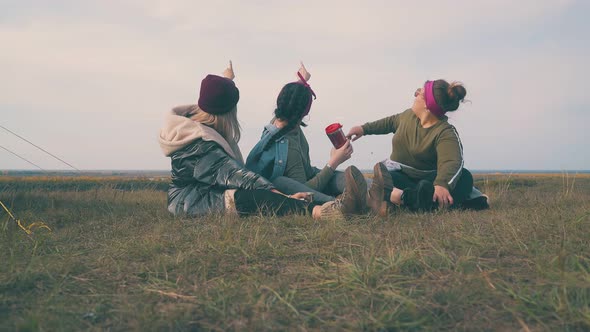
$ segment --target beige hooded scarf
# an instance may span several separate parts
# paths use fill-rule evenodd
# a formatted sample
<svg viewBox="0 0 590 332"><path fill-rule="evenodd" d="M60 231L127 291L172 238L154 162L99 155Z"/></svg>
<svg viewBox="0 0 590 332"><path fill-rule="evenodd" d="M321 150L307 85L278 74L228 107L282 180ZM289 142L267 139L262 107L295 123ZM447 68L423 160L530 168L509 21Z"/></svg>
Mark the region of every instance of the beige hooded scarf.
<svg viewBox="0 0 590 332"><path fill-rule="evenodd" d="M244 163L241 152L236 142L229 142L216 131L210 127L194 121L185 116L194 112L199 107L196 105L185 105L173 108L171 112L166 116L164 125L159 134L159 144L165 156L170 156L174 152L179 150L198 139L202 139L206 141L213 141L219 144L229 156L243 165Z"/></svg>

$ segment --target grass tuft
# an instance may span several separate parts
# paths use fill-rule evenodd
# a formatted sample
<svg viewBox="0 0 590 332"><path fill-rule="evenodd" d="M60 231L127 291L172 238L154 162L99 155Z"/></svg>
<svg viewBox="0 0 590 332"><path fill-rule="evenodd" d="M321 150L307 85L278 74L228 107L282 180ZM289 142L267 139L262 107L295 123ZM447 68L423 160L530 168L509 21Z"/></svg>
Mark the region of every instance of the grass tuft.
<svg viewBox="0 0 590 332"><path fill-rule="evenodd" d="M163 183L150 180L36 178L23 181L4 179L0 180L0 199L24 222L44 221L53 231L38 229L29 237L3 213L0 219L0 330L433 330L590 330L590 178L571 174L529 177L514 175L480 175L475 182L492 199L493 209L484 211L441 211L425 215L399 210L386 219L363 216L341 223L322 223L300 216L278 218L213 216L205 218L175 218L166 211Z"/></svg>

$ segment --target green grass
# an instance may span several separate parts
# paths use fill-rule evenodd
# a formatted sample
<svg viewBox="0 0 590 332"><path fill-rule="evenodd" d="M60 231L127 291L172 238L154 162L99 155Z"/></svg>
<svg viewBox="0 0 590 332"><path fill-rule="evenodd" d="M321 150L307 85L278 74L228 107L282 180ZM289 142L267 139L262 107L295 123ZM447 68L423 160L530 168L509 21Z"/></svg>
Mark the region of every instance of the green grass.
<svg viewBox="0 0 590 332"><path fill-rule="evenodd" d="M43 181L20 189L6 180L0 198L24 222L44 221L53 229L52 233L40 228L30 238L1 211L0 215L0 330L359 330L572 330L590 330L590 178L570 176L516 178L507 176L481 177L476 181L492 199L493 209L481 212L453 211L419 215L400 210L386 220L366 216L343 222L316 222L304 216L277 218L254 217L242 219L220 216L199 219L173 218L165 209L166 193L158 189L120 190L111 184L87 190L61 190L54 180L43 191Z"/></svg>

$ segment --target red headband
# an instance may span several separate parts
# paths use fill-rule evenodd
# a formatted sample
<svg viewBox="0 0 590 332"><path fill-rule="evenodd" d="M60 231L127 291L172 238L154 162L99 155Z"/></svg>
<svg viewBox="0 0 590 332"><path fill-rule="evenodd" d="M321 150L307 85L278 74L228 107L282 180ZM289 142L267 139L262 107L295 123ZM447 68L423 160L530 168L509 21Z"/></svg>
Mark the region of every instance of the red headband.
<svg viewBox="0 0 590 332"><path fill-rule="evenodd" d="M426 106L429 111L435 115L440 118L446 113L436 102L433 92L433 86L434 82L432 81L427 81L424 85L424 94Z"/></svg>
<svg viewBox="0 0 590 332"><path fill-rule="evenodd" d="M302 85L309 89L310 93L311 93L307 107L302 116L302 118L306 116L309 112L311 107L312 101L311 95L312 97L313 95L313 99L315 99L317 98L315 93L307 82L301 74L300 72L297 72L297 74L301 81L295 82Z"/></svg>

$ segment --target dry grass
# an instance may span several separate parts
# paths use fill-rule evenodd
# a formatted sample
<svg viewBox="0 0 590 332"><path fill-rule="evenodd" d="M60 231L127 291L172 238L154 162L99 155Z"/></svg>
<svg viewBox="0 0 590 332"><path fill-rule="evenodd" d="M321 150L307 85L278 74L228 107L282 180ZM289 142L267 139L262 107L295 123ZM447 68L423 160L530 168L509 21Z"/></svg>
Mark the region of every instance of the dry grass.
<svg viewBox="0 0 590 332"><path fill-rule="evenodd" d="M0 319L0 330L336 330L590 330L590 181L589 177L508 176L484 175L476 181L492 197L493 209L481 212L447 211L430 214L415 214L400 210L385 220L364 216L344 223L317 223L304 216L277 218L254 217L242 219L219 216L196 219L172 218L165 209L165 192L148 189L125 191L106 186L83 190L40 190L21 189L6 183L0 197L24 222L43 220L54 232L39 230L29 238L4 215L0 214Z"/></svg>

